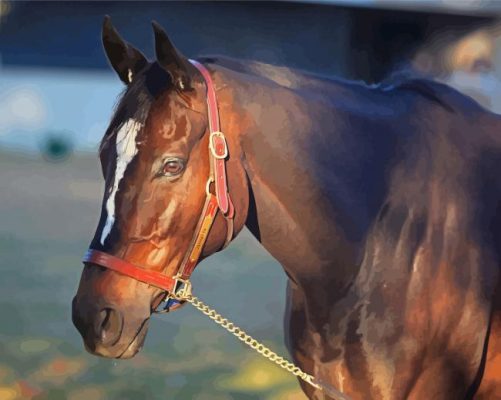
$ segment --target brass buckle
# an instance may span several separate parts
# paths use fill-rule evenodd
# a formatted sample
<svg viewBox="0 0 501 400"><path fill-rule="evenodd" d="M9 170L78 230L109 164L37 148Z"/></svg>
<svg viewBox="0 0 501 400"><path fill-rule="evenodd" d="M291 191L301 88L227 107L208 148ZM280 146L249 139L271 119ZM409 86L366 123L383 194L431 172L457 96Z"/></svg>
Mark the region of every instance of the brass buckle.
<svg viewBox="0 0 501 400"><path fill-rule="evenodd" d="M192 285L189 279L182 279L180 275L176 274L173 278L176 282L177 287L177 283L181 283L181 287L171 294L172 298L179 301L183 301L192 296Z"/></svg>
<svg viewBox="0 0 501 400"><path fill-rule="evenodd" d="M216 132L211 132L209 140L209 147L211 151L212 156L217 159L224 159L228 157L228 148L226 140L224 134L220 131L214 131ZM216 136L220 137L223 141L224 145L224 151L222 155L218 155L213 143L213 138Z"/></svg>
<svg viewBox="0 0 501 400"><path fill-rule="evenodd" d="M153 312L159 314L168 313L175 310L180 308L186 304L186 300L192 295L192 286L190 281L183 279L177 273L173 278L176 282L175 287L178 287L178 282L181 283L181 287L174 293L168 293L164 299L161 304L165 304L165 308L160 310L158 309ZM174 305L175 306L168 307L169 300L174 300L179 303Z"/></svg>

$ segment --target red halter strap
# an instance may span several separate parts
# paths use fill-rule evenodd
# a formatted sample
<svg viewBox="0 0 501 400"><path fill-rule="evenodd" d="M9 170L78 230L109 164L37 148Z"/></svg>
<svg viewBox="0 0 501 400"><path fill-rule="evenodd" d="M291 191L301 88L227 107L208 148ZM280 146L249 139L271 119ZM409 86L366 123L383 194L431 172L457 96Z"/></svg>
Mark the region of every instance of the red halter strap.
<svg viewBox="0 0 501 400"><path fill-rule="evenodd" d="M194 235L187 252L175 276L170 277L158 272L148 270L117 257L101 251L89 249L83 259L83 263L92 263L112 270L142 282L172 293L176 290L178 282L183 282L189 279L199 260L204 246L218 210L220 210L227 222L228 230L224 247L231 241L233 234L233 226L234 208L229 194L226 170L226 160L228 156L228 148L224 134L220 130L219 115L215 90L213 82L209 72L203 65L196 61L190 60L191 64L197 68L205 80L207 91L207 103L209 126L209 146L210 174L206 186L206 197L203 209L197 224ZM215 194L211 194L210 187L214 182Z"/></svg>
<svg viewBox="0 0 501 400"><path fill-rule="evenodd" d="M209 126L210 134L209 147L212 158L211 167L212 168L211 175L215 176L215 182L216 194L219 208L225 216L233 217L233 209L228 191L225 161L228 156L228 149L224 134L220 130L220 125L218 109L215 89L209 71L200 63L194 60L189 60L200 72L203 76L205 80L207 88L207 99Z"/></svg>

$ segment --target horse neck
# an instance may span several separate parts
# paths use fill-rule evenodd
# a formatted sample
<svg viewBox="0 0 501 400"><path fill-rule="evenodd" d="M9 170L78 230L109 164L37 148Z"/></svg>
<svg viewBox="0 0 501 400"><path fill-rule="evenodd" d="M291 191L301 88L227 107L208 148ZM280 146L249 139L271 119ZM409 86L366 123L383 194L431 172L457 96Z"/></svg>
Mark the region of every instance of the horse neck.
<svg viewBox="0 0 501 400"><path fill-rule="evenodd" d="M361 193L356 193L348 186L349 177L335 171L346 161L346 137L350 132L334 132L328 128L334 127L332 103L320 97L303 96L299 91L282 87L263 79L214 66L221 112L222 127L228 138L232 154L244 168L247 178L250 199L246 225L270 254L280 262L292 282L292 287L305 294L314 308L334 302L345 295L358 272L358 254L363 237L368 225L367 211L359 201L350 201ZM357 173L356 166L350 173Z"/></svg>

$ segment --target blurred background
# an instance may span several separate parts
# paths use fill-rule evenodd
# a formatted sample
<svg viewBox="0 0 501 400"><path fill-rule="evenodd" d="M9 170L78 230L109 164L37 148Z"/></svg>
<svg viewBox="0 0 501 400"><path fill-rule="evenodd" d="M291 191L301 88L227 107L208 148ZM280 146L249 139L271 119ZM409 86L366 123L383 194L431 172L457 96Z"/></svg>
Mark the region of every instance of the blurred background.
<svg viewBox="0 0 501 400"><path fill-rule="evenodd" d="M221 54L294 67L322 74L376 83L409 72L433 77L452 85L495 112L501 112L501 1L491 0L365 0L237 3L233 2L24 2L0 0L0 399L67 399L71 400L138 399L255 400L304 399L295 380L256 355L189 306L171 315L154 316L144 350L132 360L118 361L97 358L86 353L71 320L71 302L81 274L81 258L93 234L98 219L103 185L96 150L122 86L108 67L101 47L100 32L103 16L108 13L123 36L152 58L154 52L150 20L157 19L165 28L178 48L188 56ZM285 276L280 267L246 231L228 249L203 262L194 275L194 287L198 295L265 343L284 353L283 324Z"/></svg>

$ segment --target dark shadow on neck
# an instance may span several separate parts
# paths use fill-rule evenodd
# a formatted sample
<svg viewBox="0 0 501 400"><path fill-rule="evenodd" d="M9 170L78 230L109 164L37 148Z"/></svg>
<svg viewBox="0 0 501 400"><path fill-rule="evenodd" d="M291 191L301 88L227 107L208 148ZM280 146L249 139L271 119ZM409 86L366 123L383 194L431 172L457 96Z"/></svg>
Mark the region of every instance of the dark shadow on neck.
<svg viewBox="0 0 501 400"><path fill-rule="evenodd" d="M256 204L251 182L247 174L246 173L247 184L248 188L249 202L247 219L245 223L247 227L258 241L261 242L261 235L258 221L257 217L257 213Z"/></svg>

